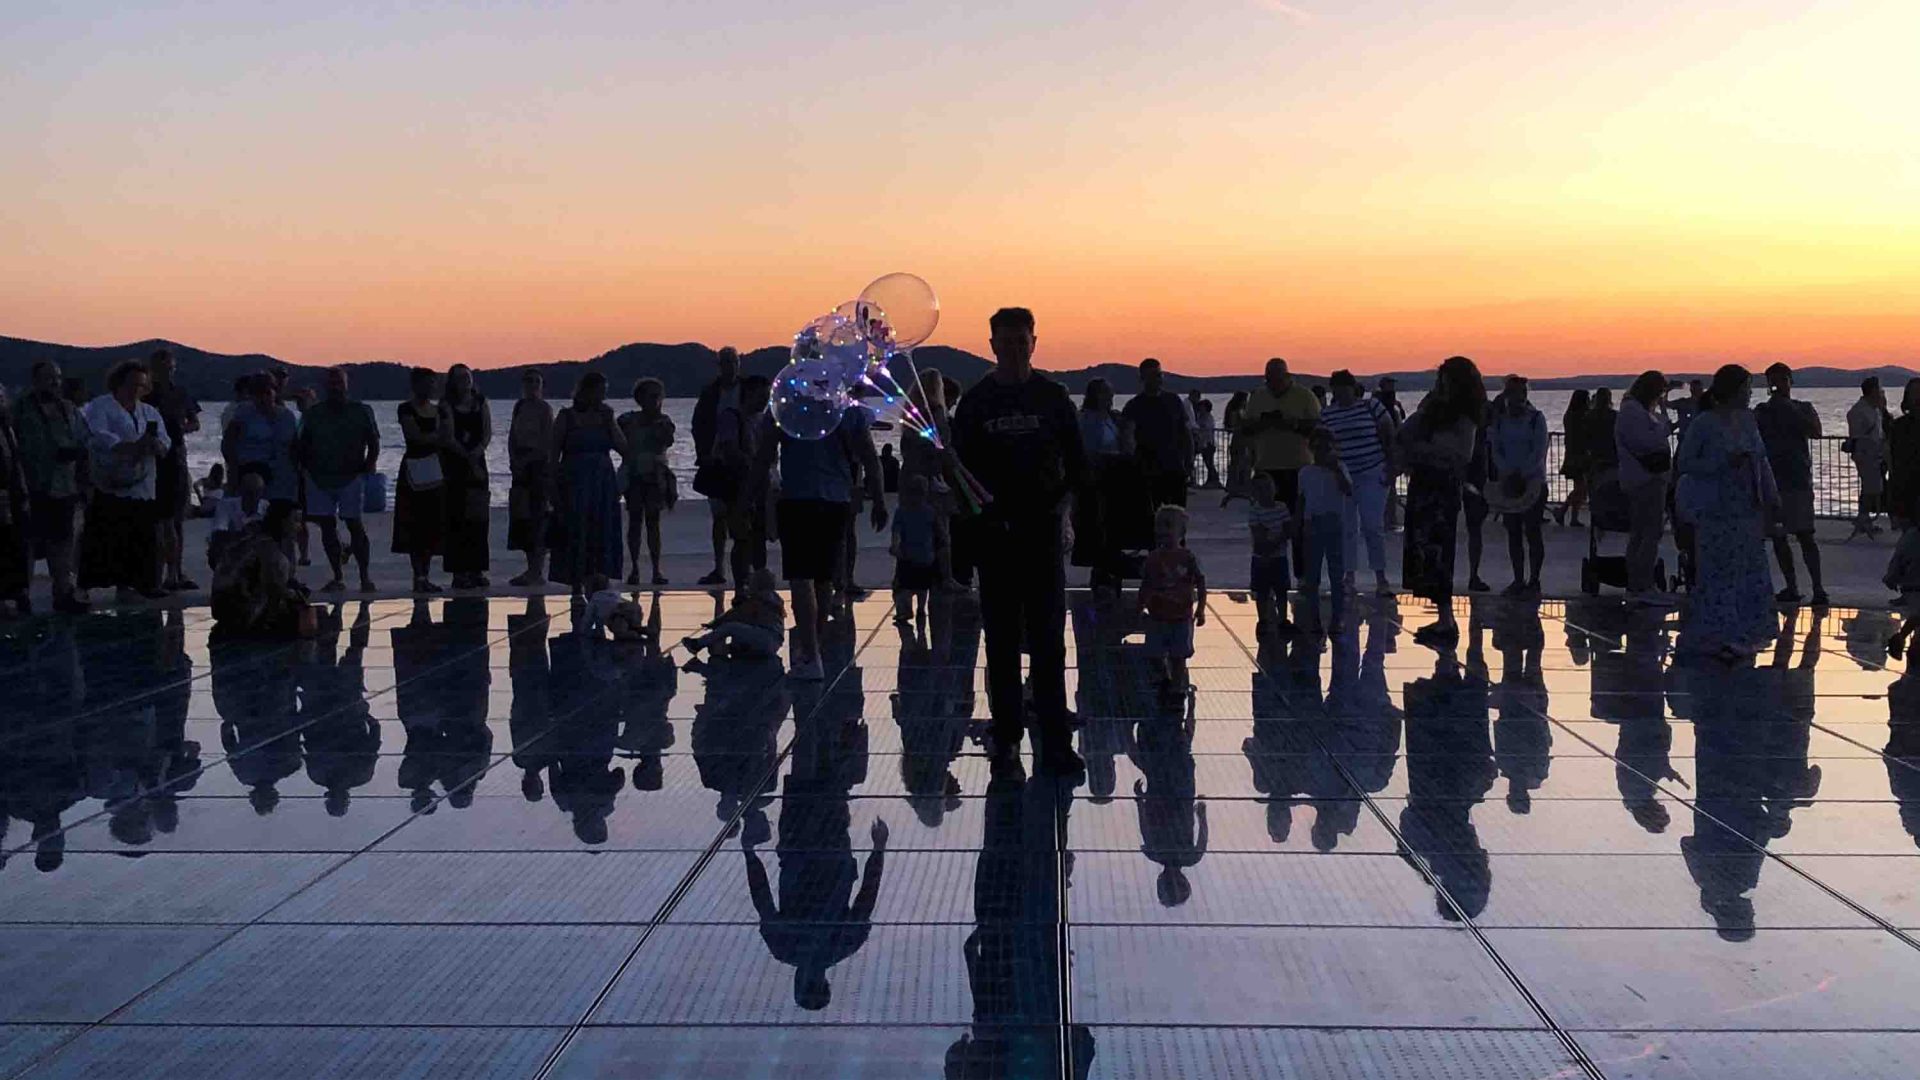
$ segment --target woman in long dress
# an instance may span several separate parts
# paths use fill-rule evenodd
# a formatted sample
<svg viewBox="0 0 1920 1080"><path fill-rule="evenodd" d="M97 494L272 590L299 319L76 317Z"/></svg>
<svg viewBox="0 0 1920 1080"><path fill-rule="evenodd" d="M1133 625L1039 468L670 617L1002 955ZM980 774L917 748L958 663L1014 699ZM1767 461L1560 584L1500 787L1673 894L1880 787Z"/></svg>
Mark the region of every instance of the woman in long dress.
<svg viewBox="0 0 1920 1080"><path fill-rule="evenodd" d="M1409 477L1403 547L1403 585L1414 596L1434 602L1437 608L1437 621L1415 633L1417 642L1444 644L1457 640L1458 628L1452 609L1456 536L1465 480L1474 456L1486 407L1485 385L1477 366L1468 357L1450 357L1439 366L1435 386L1400 431L1400 445Z"/></svg>
<svg viewBox="0 0 1920 1080"><path fill-rule="evenodd" d="M572 404L560 410L554 421L554 454L556 481L550 545L553 580L570 585L574 595L579 596L586 578L597 573L618 580L622 567L621 491L609 452L628 453L625 439L606 400L607 379L601 372L588 372L580 378Z"/></svg>
<svg viewBox="0 0 1920 1080"><path fill-rule="evenodd" d="M447 374L444 398L440 404L441 426L446 441L440 454L444 476L444 502L447 521L442 554L444 567L452 576L454 589L483 588L490 584L485 575L489 565L490 490L485 455L492 433L490 409L475 387L471 370L464 364L454 364Z"/></svg>
<svg viewBox="0 0 1920 1080"><path fill-rule="evenodd" d="M395 491L395 505L391 551L408 555L412 565L414 593L436 593L443 590L429 579L432 559L441 552L446 524L444 506L445 485L441 467L441 451L444 445L442 414L433 398L440 376L429 368L414 368L410 378L411 398L398 407L398 417L404 441L404 454Z"/></svg>
<svg viewBox="0 0 1920 1080"><path fill-rule="evenodd" d="M1717 370L1708 393L1708 405L1690 422L1675 465L1678 475L1677 510L1695 526L1697 579L1681 630L1679 651L1731 661L1750 658L1773 643L1778 627L1766 552L1766 525L1779 496L1750 404L1752 392L1750 373L1736 364Z"/></svg>

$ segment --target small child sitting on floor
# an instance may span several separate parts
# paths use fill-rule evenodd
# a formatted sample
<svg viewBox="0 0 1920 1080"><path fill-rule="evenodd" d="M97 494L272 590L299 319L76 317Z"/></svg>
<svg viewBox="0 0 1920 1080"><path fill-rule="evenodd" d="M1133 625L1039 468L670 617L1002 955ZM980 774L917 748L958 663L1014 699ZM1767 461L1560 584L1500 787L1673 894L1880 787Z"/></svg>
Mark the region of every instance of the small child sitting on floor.
<svg viewBox="0 0 1920 1080"><path fill-rule="evenodd" d="M786 609L771 571L763 568L754 571L748 586L721 618L705 625L707 633L685 637L682 643L691 653L712 649L717 658L723 650L733 659L764 658L777 654L785 639Z"/></svg>
<svg viewBox="0 0 1920 1080"><path fill-rule="evenodd" d="M644 609L636 602L613 588L608 575L598 573L589 575L583 583L587 596L585 604L585 622L582 629L589 633L598 633L603 628L614 641L637 641L649 639L654 633L648 625Z"/></svg>

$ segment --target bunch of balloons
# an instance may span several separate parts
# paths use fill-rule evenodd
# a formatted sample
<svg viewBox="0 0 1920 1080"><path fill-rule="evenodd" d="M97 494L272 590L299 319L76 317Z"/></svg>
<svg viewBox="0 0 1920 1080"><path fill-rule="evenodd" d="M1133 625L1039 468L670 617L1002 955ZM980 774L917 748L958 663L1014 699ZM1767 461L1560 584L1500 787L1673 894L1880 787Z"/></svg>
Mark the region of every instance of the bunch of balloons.
<svg viewBox="0 0 1920 1080"><path fill-rule="evenodd" d="M795 335L788 365L776 375L772 389L772 414L781 430L795 439L821 439L836 430L847 408L865 408L879 418L895 421L914 434L944 448L939 427L915 403L891 372L893 362L905 363L915 385L920 380L912 359L912 349L929 338L939 322L939 300L926 281L910 273L892 273L874 280L855 298L812 320ZM949 466L948 480L969 512L978 512L991 498L972 476L955 463Z"/></svg>

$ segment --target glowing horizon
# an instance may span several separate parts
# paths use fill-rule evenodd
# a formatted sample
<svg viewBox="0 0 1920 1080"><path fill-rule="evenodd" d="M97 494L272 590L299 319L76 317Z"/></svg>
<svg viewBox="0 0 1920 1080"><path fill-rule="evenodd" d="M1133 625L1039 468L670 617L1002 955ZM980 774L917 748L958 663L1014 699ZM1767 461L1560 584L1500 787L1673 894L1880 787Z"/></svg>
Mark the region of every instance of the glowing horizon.
<svg viewBox="0 0 1920 1080"><path fill-rule="evenodd" d="M1599 8L1449 0L1409 11L1389 2L1044 0L1009 11L860 3L696 5L567 3L424 11L379 3L294 15L218 0L68 12L0 11L0 134L10 158L0 178L0 334L85 345L164 337L220 352L267 352L293 362L524 363L587 358L636 340L774 345L881 273L910 269L940 290L944 317L932 342L986 354L986 315L1005 303L1036 310L1042 366L1066 369L1155 355L1184 374L1246 372L1281 354L1304 370L1404 371L1462 352L1491 370L1551 375L1726 363L1920 364L1920 96L1920 6L1875 0L1821 10L1784 0L1702 12L1641 0Z"/></svg>

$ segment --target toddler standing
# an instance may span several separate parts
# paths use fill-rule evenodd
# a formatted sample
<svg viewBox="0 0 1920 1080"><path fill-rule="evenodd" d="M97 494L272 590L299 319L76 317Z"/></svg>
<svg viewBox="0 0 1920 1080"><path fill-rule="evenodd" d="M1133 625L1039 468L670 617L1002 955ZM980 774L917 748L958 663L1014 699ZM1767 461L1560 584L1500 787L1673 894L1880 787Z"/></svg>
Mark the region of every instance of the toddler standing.
<svg viewBox="0 0 1920 1080"><path fill-rule="evenodd" d="M1290 588L1289 551L1292 522L1287 506L1277 500L1274 482L1270 473L1256 473L1251 480L1247 519L1252 542L1250 574L1250 585L1258 616L1256 635L1287 629L1287 595Z"/></svg>
<svg viewBox="0 0 1920 1080"><path fill-rule="evenodd" d="M936 517L929 495L928 478L921 473L906 473L901 478L899 503L892 524L890 552L896 561L893 585L896 624L904 626L913 623L917 602L919 618L924 622L927 617L926 605L931 590L938 581Z"/></svg>
<svg viewBox="0 0 1920 1080"><path fill-rule="evenodd" d="M1344 525L1347 501L1352 497L1353 485L1344 465L1339 460L1332 432L1327 427L1315 427L1308 439L1313 463L1299 470L1301 521L1306 560L1301 574L1303 597L1316 623L1318 616L1318 596L1323 563L1326 569L1332 595L1332 626L1340 626L1346 604L1345 570L1346 554Z"/></svg>
<svg viewBox="0 0 1920 1080"><path fill-rule="evenodd" d="M1154 519L1155 548L1144 561L1137 605L1148 617L1147 643L1150 654L1159 658L1162 668L1162 688L1168 695L1183 694L1189 689L1187 663L1193 652L1194 627L1204 625L1206 593L1204 576L1195 556L1184 545L1188 515L1182 507L1167 505L1159 507Z"/></svg>

